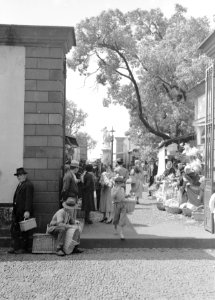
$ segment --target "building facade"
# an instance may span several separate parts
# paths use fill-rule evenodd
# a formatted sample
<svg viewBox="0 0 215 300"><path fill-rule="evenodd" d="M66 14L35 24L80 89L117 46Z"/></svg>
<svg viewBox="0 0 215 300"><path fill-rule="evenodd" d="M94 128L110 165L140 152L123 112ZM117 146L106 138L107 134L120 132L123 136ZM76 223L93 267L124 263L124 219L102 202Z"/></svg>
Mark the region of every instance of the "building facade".
<svg viewBox="0 0 215 300"><path fill-rule="evenodd" d="M17 183L17 178L13 175L17 168L24 166L35 187L34 208L39 230L44 230L52 214L59 208L59 186L64 158L64 140L66 69L66 55L75 43L75 36L73 27L63 27L8 25L0 25L0 107L0 133L0 191L0 207L6 207L11 205L13 196Z"/></svg>

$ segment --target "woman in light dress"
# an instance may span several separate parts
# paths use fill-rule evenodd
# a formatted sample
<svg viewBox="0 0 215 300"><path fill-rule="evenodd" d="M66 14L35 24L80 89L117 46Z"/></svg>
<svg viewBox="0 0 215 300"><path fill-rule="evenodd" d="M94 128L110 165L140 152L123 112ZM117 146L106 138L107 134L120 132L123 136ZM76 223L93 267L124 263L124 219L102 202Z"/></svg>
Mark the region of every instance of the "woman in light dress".
<svg viewBox="0 0 215 300"><path fill-rule="evenodd" d="M135 194L136 203L139 204L139 199L142 199L143 187L143 178L141 170L140 171L139 167L135 166L133 170L132 170L130 175L131 177L131 192Z"/></svg>
<svg viewBox="0 0 215 300"><path fill-rule="evenodd" d="M108 224L112 223L113 217L113 205L112 201L111 190L114 184L114 174L112 170L111 166L106 166L101 174L100 182L101 186L100 205L100 212L103 213L103 219L100 221L105 223Z"/></svg>

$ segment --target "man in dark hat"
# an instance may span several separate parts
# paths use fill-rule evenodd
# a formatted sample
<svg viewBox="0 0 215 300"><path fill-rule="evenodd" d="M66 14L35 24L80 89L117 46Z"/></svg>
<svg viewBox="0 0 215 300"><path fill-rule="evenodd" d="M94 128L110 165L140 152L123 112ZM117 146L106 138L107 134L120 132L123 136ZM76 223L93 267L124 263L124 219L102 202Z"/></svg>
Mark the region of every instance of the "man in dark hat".
<svg viewBox="0 0 215 300"><path fill-rule="evenodd" d="M78 199L78 181L75 174L78 172L79 166L79 162L74 160L72 160L70 164L70 167L65 174L63 180L63 185L61 194L63 202L64 200L65 202L68 197L72 197L76 199L76 203Z"/></svg>
<svg viewBox="0 0 215 300"><path fill-rule="evenodd" d="M16 189L13 199L13 211L12 215L11 234L11 249L7 252L12 253L19 254L31 251L30 239L30 235L32 234L32 231L21 232L19 222L31 217L33 213L33 197L34 189L33 185L27 178L27 173L23 167L17 169L14 175L18 178L19 183Z"/></svg>

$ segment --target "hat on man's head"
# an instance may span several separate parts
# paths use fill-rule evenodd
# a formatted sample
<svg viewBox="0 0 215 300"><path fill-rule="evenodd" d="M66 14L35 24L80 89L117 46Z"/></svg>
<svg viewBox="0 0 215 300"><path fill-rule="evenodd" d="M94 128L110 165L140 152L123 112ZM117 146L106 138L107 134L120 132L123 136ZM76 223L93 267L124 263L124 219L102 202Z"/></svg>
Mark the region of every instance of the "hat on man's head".
<svg viewBox="0 0 215 300"><path fill-rule="evenodd" d="M17 172L13 175L16 176L28 174L27 173L24 169L22 166L21 168L17 168L16 171Z"/></svg>
<svg viewBox="0 0 215 300"><path fill-rule="evenodd" d="M118 158L117 161L118 164L123 164L123 159L122 158Z"/></svg>
<svg viewBox="0 0 215 300"><path fill-rule="evenodd" d="M74 208L76 205L76 200L73 198L69 198L64 202L63 201L62 206L67 209L74 209Z"/></svg>
<svg viewBox="0 0 215 300"><path fill-rule="evenodd" d="M87 172L92 172L93 170L93 165L91 164L87 164L85 168Z"/></svg>
<svg viewBox="0 0 215 300"><path fill-rule="evenodd" d="M71 167L74 167L79 168L79 162L75 160L72 160L70 164Z"/></svg>
<svg viewBox="0 0 215 300"><path fill-rule="evenodd" d="M124 180L122 176L118 176L117 178L116 176L115 183L124 183Z"/></svg>

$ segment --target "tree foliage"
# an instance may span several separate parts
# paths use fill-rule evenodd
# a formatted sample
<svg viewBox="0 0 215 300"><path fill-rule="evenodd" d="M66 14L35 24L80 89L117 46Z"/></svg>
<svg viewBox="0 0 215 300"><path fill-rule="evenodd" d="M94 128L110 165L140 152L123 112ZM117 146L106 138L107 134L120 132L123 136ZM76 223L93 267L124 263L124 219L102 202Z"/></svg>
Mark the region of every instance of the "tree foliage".
<svg viewBox="0 0 215 300"><path fill-rule="evenodd" d="M169 19L164 16L160 9L153 9L149 11L138 9L124 14L119 9L102 12L99 16L86 19L79 23L76 28L77 47L73 51L72 55L68 62L68 66L79 71L80 75L88 76L96 72L96 82L107 87L107 97L102 101L106 106L112 103L123 105L129 110L131 118L131 127L138 128L146 133L150 133L162 139L170 139L193 131L192 125L193 115L193 103L187 98L187 93L191 87L204 78L204 71L208 60L204 55L200 55L197 50L199 45L209 33L209 21L205 18L186 18L186 9L177 4L174 13ZM97 66L93 71L92 66Z"/></svg>
<svg viewBox="0 0 215 300"><path fill-rule="evenodd" d="M84 132L78 132L76 136L77 140L77 141L81 143L81 140L84 145L86 142L87 148L87 150L91 150L95 148L97 144L97 143L88 133Z"/></svg>
<svg viewBox="0 0 215 300"><path fill-rule="evenodd" d="M85 121L88 115L83 110L78 108L76 104L72 101L67 100L66 103L66 119L65 117L66 134L72 136L77 134L77 133L80 129L82 127L85 125Z"/></svg>

